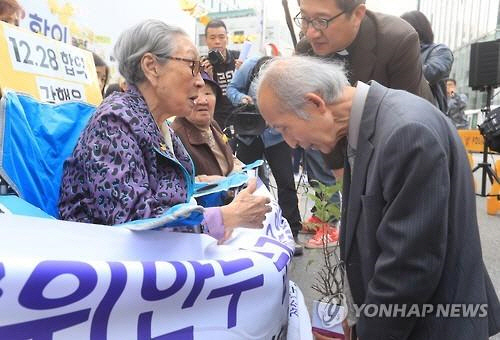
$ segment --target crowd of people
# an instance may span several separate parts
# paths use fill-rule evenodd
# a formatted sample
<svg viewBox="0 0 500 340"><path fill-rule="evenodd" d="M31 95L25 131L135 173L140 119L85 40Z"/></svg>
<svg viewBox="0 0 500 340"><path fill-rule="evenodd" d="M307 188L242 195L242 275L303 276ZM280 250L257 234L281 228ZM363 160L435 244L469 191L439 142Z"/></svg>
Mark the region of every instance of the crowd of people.
<svg viewBox="0 0 500 340"><path fill-rule="evenodd" d="M239 170L245 164L265 156L278 186L278 202L296 240L302 223L299 211L292 164L292 147L305 149L305 165L311 178L327 184L343 181L341 221L330 221L334 230L321 229L313 239L320 242L340 241L340 259L345 263L346 280L344 293L349 303L359 305L469 303L487 305L488 315L481 318L440 318L435 316L395 318L371 317L349 313L344 331L348 339L485 339L500 331L500 304L482 259L472 177L464 148L456 130L466 126L463 112L467 99L456 92L456 81L450 78L454 55L447 46L435 43L429 19L416 10L399 17L369 11L364 0L299 0L300 11L294 19L302 34L294 56L239 59L239 52L227 49L227 28L221 20L214 20L206 26L205 33L209 54L202 57L186 32L158 20L146 20L124 31L115 44L114 53L123 82L120 87L106 85L110 76L107 64L94 54L100 89L105 98L83 131L72 154L64 165L59 208L61 219L109 225L162 215L169 207L192 200L194 181L210 182ZM223 243L236 227L260 228L269 208L269 198L255 195L256 181L252 180L228 204L204 209L203 231ZM263 134L226 136L234 107L254 103L267 124ZM0 19L18 25L25 12L14 0L0 0ZM296 255L303 250L297 241ZM329 198L338 203L340 196Z"/></svg>

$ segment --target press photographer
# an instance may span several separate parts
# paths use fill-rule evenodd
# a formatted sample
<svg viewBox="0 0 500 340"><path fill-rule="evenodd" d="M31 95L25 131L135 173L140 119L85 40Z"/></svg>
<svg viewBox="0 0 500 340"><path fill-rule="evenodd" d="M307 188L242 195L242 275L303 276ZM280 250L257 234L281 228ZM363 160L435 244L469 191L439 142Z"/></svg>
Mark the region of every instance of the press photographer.
<svg viewBox="0 0 500 340"><path fill-rule="evenodd" d="M202 64L211 77L217 82L221 89L223 94L221 108L215 112L215 119L220 126L224 129L226 126L226 121L233 108L231 103L226 96L226 90L233 77L235 70L241 66L242 61L238 59L241 52L227 49L228 38L226 25L220 20L212 20L207 25L205 29L205 36L207 45L209 52L207 56L202 57Z"/></svg>

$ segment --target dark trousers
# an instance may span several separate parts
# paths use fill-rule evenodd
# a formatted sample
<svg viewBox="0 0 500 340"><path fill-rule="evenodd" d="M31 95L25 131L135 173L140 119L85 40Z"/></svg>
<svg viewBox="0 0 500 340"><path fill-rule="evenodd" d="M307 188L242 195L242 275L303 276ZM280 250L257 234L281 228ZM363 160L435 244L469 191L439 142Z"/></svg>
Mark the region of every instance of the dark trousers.
<svg viewBox="0 0 500 340"><path fill-rule="evenodd" d="M239 141L237 145L237 150L236 155L241 161L247 164L259 159L261 159L264 154L266 158L276 182L278 191L278 202L282 210L284 216L289 222L293 235L296 236L301 227L300 216L298 205L298 201L292 169L292 165L291 148L284 142L279 143L270 147L265 148L261 137L257 137L249 146Z"/></svg>

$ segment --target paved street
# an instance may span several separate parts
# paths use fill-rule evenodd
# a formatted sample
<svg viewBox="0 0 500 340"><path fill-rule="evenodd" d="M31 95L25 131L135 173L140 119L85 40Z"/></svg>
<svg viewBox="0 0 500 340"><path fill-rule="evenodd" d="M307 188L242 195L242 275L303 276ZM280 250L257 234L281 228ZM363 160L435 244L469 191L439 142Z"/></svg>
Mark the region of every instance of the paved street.
<svg viewBox="0 0 500 340"><path fill-rule="evenodd" d="M500 295L500 213L495 216L488 215L486 212L486 199L481 197L477 197L477 213L480 229L480 233L484 260L489 273L498 294ZM312 306L312 300L319 296L311 287L317 276L317 272L321 267L323 263L322 249L304 249L304 255L294 258L291 268L290 275L290 279L298 284L304 295L309 312ZM302 192L301 196L300 209L303 214L308 211L311 204L310 200L307 200L305 195ZM480 173L475 172L476 186L479 191L480 185ZM310 235L300 235L299 239L304 242ZM500 336L498 335L490 339L500 340ZM478 155L473 158L479 160Z"/></svg>

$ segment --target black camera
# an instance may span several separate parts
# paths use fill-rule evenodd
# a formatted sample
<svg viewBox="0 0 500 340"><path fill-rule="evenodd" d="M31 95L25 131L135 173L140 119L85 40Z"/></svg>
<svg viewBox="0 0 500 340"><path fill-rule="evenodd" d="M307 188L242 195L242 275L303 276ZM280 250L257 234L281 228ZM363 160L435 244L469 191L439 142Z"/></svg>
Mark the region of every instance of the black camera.
<svg viewBox="0 0 500 340"><path fill-rule="evenodd" d="M211 49L208 54L208 58L209 62L213 65L216 65L223 64L225 59L224 58L223 54L217 49Z"/></svg>
<svg viewBox="0 0 500 340"><path fill-rule="evenodd" d="M489 113L485 118L484 122L479 126L480 133L485 137L485 141L491 150L498 152L500 152L500 108L496 108Z"/></svg>
<svg viewBox="0 0 500 340"><path fill-rule="evenodd" d="M234 132L236 135L247 136L257 136L263 133L266 127L266 123L260 114L256 106L252 104L246 104L238 107L233 111L232 116L231 122L234 128Z"/></svg>

